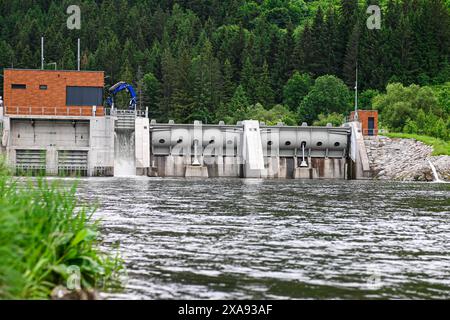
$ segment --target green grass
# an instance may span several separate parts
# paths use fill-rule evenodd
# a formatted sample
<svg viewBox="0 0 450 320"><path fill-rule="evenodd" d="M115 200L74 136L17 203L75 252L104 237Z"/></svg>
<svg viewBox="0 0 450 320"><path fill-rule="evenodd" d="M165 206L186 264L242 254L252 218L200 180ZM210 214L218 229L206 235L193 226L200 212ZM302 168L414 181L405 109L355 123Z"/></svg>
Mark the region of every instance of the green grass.
<svg viewBox="0 0 450 320"><path fill-rule="evenodd" d="M72 270L79 269L81 289L104 289L118 284L118 276L123 268L122 261L117 255L113 256L100 251L98 247L98 221L92 221L93 208L80 205L75 195L76 187L64 188L56 182L48 183L44 178L21 180L12 177L0 160L0 299L48 299L53 289L59 285L66 285L68 281L74 280Z"/></svg>
<svg viewBox="0 0 450 320"><path fill-rule="evenodd" d="M388 133L383 135L393 138L414 139L422 142L433 147L433 151L432 156L446 155L450 155L450 142L446 141L436 138L428 136L414 134L398 133Z"/></svg>

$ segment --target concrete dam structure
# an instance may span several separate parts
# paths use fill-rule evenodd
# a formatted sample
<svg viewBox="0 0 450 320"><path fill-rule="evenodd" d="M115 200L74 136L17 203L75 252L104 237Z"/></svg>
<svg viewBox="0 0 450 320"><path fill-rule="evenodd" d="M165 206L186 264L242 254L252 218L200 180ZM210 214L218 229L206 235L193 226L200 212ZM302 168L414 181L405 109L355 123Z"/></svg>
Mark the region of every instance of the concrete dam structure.
<svg viewBox="0 0 450 320"><path fill-rule="evenodd" d="M50 175L79 175L83 176L144 175L155 177L221 177L311 179L347 179L364 178L364 169L358 156L361 148L357 138L358 132L351 124L341 127L311 127L306 125L293 127L281 125L269 126L254 120L243 121L233 125L207 125L197 122L191 124L159 123L133 111L112 110L105 116L70 116L2 115L1 120L1 149L17 173L28 172Z"/></svg>
<svg viewBox="0 0 450 320"><path fill-rule="evenodd" d="M246 120L233 125L219 124L203 124L197 121L191 124L159 123L148 118L148 112L136 111L135 96L130 101L131 111L103 107L104 73L87 71L62 71L5 69L4 85L5 101L0 107L0 153L6 157L11 167L19 174L26 173L52 175L108 176L147 175L153 177L230 177L253 178L312 179L361 179L370 177L370 169L360 123L356 121L348 123L341 127L326 126L322 127L277 125L269 126L256 120ZM132 90L128 84L121 82L109 89L122 90Z"/></svg>
<svg viewBox="0 0 450 320"><path fill-rule="evenodd" d="M344 127L340 128L326 127L290 127L281 125L275 126L267 126L257 121L248 120L240 122L236 125L226 125L222 123L217 125L202 125L199 121L191 125L181 124L159 124L153 121L150 124L150 135L151 139L150 148L151 164L149 175L153 176L172 177L196 176L207 177L281 178L300 178L307 179L318 178L345 179L350 174L347 160L351 129Z"/></svg>

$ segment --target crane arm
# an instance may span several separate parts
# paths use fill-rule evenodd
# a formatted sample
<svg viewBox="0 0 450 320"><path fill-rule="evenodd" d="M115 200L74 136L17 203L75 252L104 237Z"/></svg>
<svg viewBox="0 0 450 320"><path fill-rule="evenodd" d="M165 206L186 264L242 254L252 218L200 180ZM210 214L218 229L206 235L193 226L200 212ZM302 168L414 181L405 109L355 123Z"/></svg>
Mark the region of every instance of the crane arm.
<svg viewBox="0 0 450 320"><path fill-rule="evenodd" d="M130 110L134 110L136 109L137 101L137 96L135 91L133 87L129 84L123 81L121 81L114 85L109 89L110 95L107 100L107 104L111 106L112 106L114 102L114 98L116 94L124 90L129 93L130 97L129 108Z"/></svg>

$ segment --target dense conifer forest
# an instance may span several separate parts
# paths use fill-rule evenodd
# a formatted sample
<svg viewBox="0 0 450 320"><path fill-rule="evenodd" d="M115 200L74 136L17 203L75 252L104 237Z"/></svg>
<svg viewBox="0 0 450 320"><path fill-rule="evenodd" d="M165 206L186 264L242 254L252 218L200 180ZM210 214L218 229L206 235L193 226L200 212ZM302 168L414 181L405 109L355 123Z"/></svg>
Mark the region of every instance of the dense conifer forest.
<svg viewBox="0 0 450 320"><path fill-rule="evenodd" d="M340 122L352 108L356 63L359 67L360 103L362 108L380 108L383 125L393 130L432 135L448 140L450 129L450 0L374 0L368 1L346 0L256 0L252 1L236 0L89 0L71 1L27 0L0 0L0 67L40 68L40 36L45 36L46 63L57 62L57 69L76 69L76 38L82 38L81 68L85 70L105 70L106 88L121 80L131 82L138 90L140 107L148 106L152 117L160 121L190 122L196 119L212 124L222 119L230 123L250 117L273 123L283 120L286 124ZM368 5L378 4L382 8L381 30L369 30L366 25ZM66 8L77 3L81 9L81 30L69 30L66 25L67 17Z"/></svg>

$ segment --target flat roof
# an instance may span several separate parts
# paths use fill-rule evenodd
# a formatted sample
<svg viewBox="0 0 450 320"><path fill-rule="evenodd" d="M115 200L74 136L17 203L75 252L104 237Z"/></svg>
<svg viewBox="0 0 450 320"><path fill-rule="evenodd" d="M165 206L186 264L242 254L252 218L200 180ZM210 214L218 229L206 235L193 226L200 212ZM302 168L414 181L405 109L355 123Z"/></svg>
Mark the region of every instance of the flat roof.
<svg viewBox="0 0 450 320"><path fill-rule="evenodd" d="M30 69L12 68L4 68L4 70L21 71L30 71L49 72L75 72L94 73L104 73L104 71L82 70L78 71L79 70L59 70L43 69L45 70L39 69Z"/></svg>

